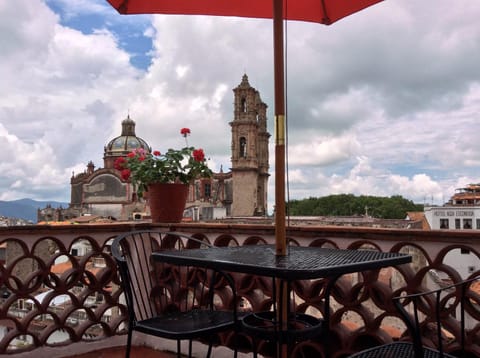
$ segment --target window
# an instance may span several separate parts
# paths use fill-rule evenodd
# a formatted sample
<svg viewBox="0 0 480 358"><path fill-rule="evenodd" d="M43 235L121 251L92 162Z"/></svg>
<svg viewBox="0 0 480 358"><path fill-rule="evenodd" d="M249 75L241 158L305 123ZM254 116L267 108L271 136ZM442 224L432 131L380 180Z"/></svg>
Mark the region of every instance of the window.
<svg viewBox="0 0 480 358"><path fill-rule="evenodd" d="M241 101L241 111L243 112L247 112L247 102L245 98L242 98Z"/></svg>
<svg viewBox="0 0 480 358"><path fill-rule="evenodd" d="M463 255L470 254L470 250L463 248L461 248L461 254Z"/></svg>
<svg viewBox="0 0 480 358"><path fill-rule="evenodd" d="M476 229L480 229L480 219L476 219Z"/></svg>
<svg viewBox="0 0 480 358"><path fill-rule="evenodd" d="M472 229L472 219L463 219L463 229Z"/></svg>
<svg viewBox="0 0 480 358"><path fill-rule="evenodd" d="M209 183L205 183L204 186L204 197L208 199L209 198L211 197L211 184Z"/></svg>
<svg viewBox="0 0 480 358"><path fill-rule="evenodd" d="M447 219L440 219L440 229L449 229L449 220Z"/></svg>
<svg viewBox="0 0 480 358"><path fill-rule="evenodd" d="M455 219L455 229L461 229L461 220L459 219Z"/></svg>
<svg viewBox="0 0 480 358"><path fill-rule="evenodd" d="M246 158L246 139L245 137L241 137L240 140L240 154L239 152L240 158Z"/></svg>

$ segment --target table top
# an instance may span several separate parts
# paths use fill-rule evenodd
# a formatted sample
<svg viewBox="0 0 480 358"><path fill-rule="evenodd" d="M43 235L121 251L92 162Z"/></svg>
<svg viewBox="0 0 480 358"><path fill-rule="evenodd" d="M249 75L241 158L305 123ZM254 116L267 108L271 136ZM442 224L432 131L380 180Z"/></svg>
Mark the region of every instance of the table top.
<svg viewBox="0 0 480 358"><path fill-rule="evenodd" d="M247 246L235 246L177 250L156 251L152 255L154 260L175 264L211 268L225 271L247 273L262 276L276 277L288 280L310 279L335 276L343 274L375 269L409 263L412 259L410 255L398 253L392 253L369 250L351 250L313 247L289 246L287 256L276 256L274 245L249 245Z"/></svg>

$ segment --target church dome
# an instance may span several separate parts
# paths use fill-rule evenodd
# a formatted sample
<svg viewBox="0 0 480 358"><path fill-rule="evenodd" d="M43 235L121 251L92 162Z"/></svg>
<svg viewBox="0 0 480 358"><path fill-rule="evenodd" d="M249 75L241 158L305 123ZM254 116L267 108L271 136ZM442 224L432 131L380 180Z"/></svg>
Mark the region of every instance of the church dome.
<svg viewBox="0 0 480 358"><path fill-rule="evenodd" d="M126 156L130 152L135 149L142 148L148 152L151 152L151 148L146 141L141 138L136 136L135 129L136 124L128 114L127 118L122 121L122 130L121 135L113 139L105 146L104 151L104 155L105 167L107 168L113 165L113 160L122 156Z"/></svg>

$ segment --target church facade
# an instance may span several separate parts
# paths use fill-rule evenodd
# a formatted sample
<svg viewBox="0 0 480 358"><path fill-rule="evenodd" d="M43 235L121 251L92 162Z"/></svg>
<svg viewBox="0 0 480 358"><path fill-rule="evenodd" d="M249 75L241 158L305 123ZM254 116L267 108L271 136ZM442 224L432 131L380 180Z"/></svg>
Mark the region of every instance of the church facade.
<svg viewBox="0 0 480 358"><path fill-rule="evenodd" d="M190 185L185 214L193 220L238 216L262 216L267 214L268 158L268 143L270 135L267 130L266 104L262 102L258 91L249 84L247 75L244 75L240 84L234 90L234 117L231 123L231 154L232 166L230 171L224 173L222 169L210 178L198 178ZM131 183L121 177L121 173L113 167L117 158L125 156L134 149L142 148L151 153L151 148L148 143L136 134L134 121L129 116L122 121L121 134L108 142L104 147L103 168L96 169L91 160L83 173L73 174L70 181L71 187L71 196L68 208L56 208L48 207L38 210L38 221L63 221L84 216L95 216L108 217L114 220L138 220L149 216L148 202L137 196Z"/></svg>

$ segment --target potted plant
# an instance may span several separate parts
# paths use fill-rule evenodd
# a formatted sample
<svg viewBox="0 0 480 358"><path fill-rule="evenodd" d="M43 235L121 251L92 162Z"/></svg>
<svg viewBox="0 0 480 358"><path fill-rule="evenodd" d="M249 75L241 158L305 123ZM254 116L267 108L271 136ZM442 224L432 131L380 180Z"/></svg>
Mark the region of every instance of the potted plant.
<svg viewBox="0 0 480 358"><path fill-rule="evenodd" d="M180 134L185 138L186 146L181 149L169 149L163 154L156 150L151 153L141 148L135 149L125 157L119 157L114 164L115 169L120 170L123 180L130 180L136 190L139 197L143 196L148 191L148 199L152 218L152 222L177 222L181 221L187 198L189 184L197 178L211 177L212 171L208 168L203 149L197 149L188 145L187 137L191 132L189 128L182 128Z"/></svg>

